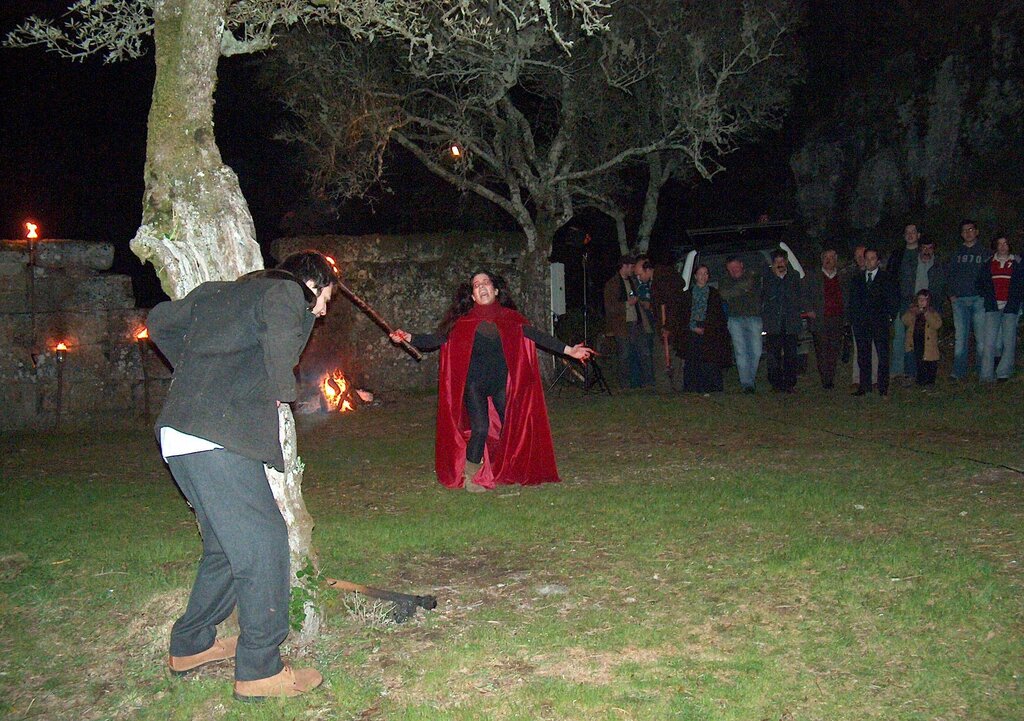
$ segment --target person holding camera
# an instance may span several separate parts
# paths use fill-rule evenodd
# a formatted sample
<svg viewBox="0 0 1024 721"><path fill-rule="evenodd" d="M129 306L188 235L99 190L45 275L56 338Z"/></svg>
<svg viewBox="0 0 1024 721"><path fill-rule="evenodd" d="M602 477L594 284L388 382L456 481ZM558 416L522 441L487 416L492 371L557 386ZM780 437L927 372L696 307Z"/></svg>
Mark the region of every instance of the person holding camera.
<svg viewBox="0 0 1024 721"><path fill-rule="evenodd" d="M641 319L638 309L639 299L636 294L636 282L634 276L635 258L629 255L623 255L620 259L618 271L604 285L603 294L605 314L605 336L614 339L617 348L618 380L621 388L636 388L642 386L641 373L640 346L642 330Z"/></svg>

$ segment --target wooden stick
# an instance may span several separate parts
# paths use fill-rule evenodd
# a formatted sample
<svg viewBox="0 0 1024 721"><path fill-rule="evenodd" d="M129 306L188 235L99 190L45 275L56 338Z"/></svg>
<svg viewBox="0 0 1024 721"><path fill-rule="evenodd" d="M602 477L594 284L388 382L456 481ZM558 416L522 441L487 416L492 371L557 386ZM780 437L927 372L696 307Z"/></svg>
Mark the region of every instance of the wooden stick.
<svg viewBox="0 0 1024 721"><path fill-rule="evenodd" d="M408 603L429 610L434 609L437 604L436 597L430 595L422 596L383 590L343 580L326 577L325 582L328 587L361 594L371 597L398 603Z"/></svg>
<svg viewBox="0 0 1024 721"><path fill-rule="evenodd" d="M661 315L662 335L665 359L666 373L670 379L673 377L673 371L669 341L664 332L666 324L666 304L660 304Z"/></svg>
<svg viewBox="0 0 1024 721"><path fill-rule="evenodd" d="M390 335L394 330L370 305L339 280L335 280L336 284L339 290L347 297L373 321L387 333ZM422 359L422 353L409 343L405 341L400 341L399 345L417 361Z"/></svg>

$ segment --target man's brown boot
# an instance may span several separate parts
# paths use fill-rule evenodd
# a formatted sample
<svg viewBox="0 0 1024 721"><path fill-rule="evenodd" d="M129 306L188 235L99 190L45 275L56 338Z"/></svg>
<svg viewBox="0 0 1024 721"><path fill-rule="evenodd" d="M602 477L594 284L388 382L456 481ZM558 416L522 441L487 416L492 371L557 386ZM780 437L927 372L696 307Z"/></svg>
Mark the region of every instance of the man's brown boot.
<svg viewBox="0 0 1024 721"><path fill-rule="evenodd" d="M168 666L172 674L178 676L184 675L202 666L215 661L235 658L238 637L234 636L223 639L217 639L210 648L200 653L188 656L178 657L172 655L168 656Z"/></svg>
<svg viewBox="0 0 1024 721"><path fill-rule="evenodd" d="M287 665L277 674L268 678L246 681L234 681L234 696L238 701L256 702L271 698L295 697L320 686L323 681L322 675L314 669L293 669Z"/></svg>
<svg viewBox="0 0 1024 721"><path fill-rule="evenodd" d="M465 489L470 492L485 492L489 489L475 483L473 479L480 470L482 466L482 462L478 463L471 462L467 460L465 466L463 474L464 484Z"/></svg>

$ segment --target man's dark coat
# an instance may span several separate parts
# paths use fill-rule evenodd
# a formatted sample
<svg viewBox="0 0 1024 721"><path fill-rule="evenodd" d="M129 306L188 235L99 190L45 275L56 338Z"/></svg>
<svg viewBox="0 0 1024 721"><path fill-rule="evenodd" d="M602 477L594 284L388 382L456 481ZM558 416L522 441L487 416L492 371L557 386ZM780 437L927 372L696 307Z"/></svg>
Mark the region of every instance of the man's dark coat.
<svg viewBox="0 0 1024 721"><path fill-rule="evenodd" d="M875 279L869 287L866 281L866 271L861 271L850 276L848 315L855 334L876 324L889 324L897 313L897 302L895 286L886 270L878 269Z"/></svg>
<svg viewBox="0 0 1024 721"><path fill-rule="evenodd" d="M781 279L770 268L764 275L761 288L762 300L761 314L764 332L770 334L784 334L799 335L802 329L801 312L806 304L801 279L791 267Z"/></svg>
<svg viewBox="0 0 1024 721"><path fill-rule="evenodd" d="M147 322L150 337L175 370L156 428L167 427L217 443L229 451L283 470L284 462L279 439L277 401L290 402L296 399L295 367L315 322L301 285L297 281L266 278L243 278L233 282L209 282L199 285L181 300L161 303L150 311Z"/></svg>

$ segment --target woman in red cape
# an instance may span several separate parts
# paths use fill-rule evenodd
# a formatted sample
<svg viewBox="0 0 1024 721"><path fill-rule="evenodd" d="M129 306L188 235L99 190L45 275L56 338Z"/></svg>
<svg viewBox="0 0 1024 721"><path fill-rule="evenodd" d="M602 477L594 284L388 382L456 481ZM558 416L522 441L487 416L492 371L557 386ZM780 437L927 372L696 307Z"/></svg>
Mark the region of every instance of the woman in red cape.
<svg viewBox="0 0 1024 721"><path fill-rule="evenodd" d="M559 481L535 346L586 362L595 351L582 344L569 346L531 326L509 298L504 278L491 272L477 272L470 283L460 285L437 334L412 334L400 329L390 335L395 342L406 341L421 350L441 349L438 391L435 467L439 481L448 488L464 487L471 491L486 491L500 484L534 484Z"/></svg>

